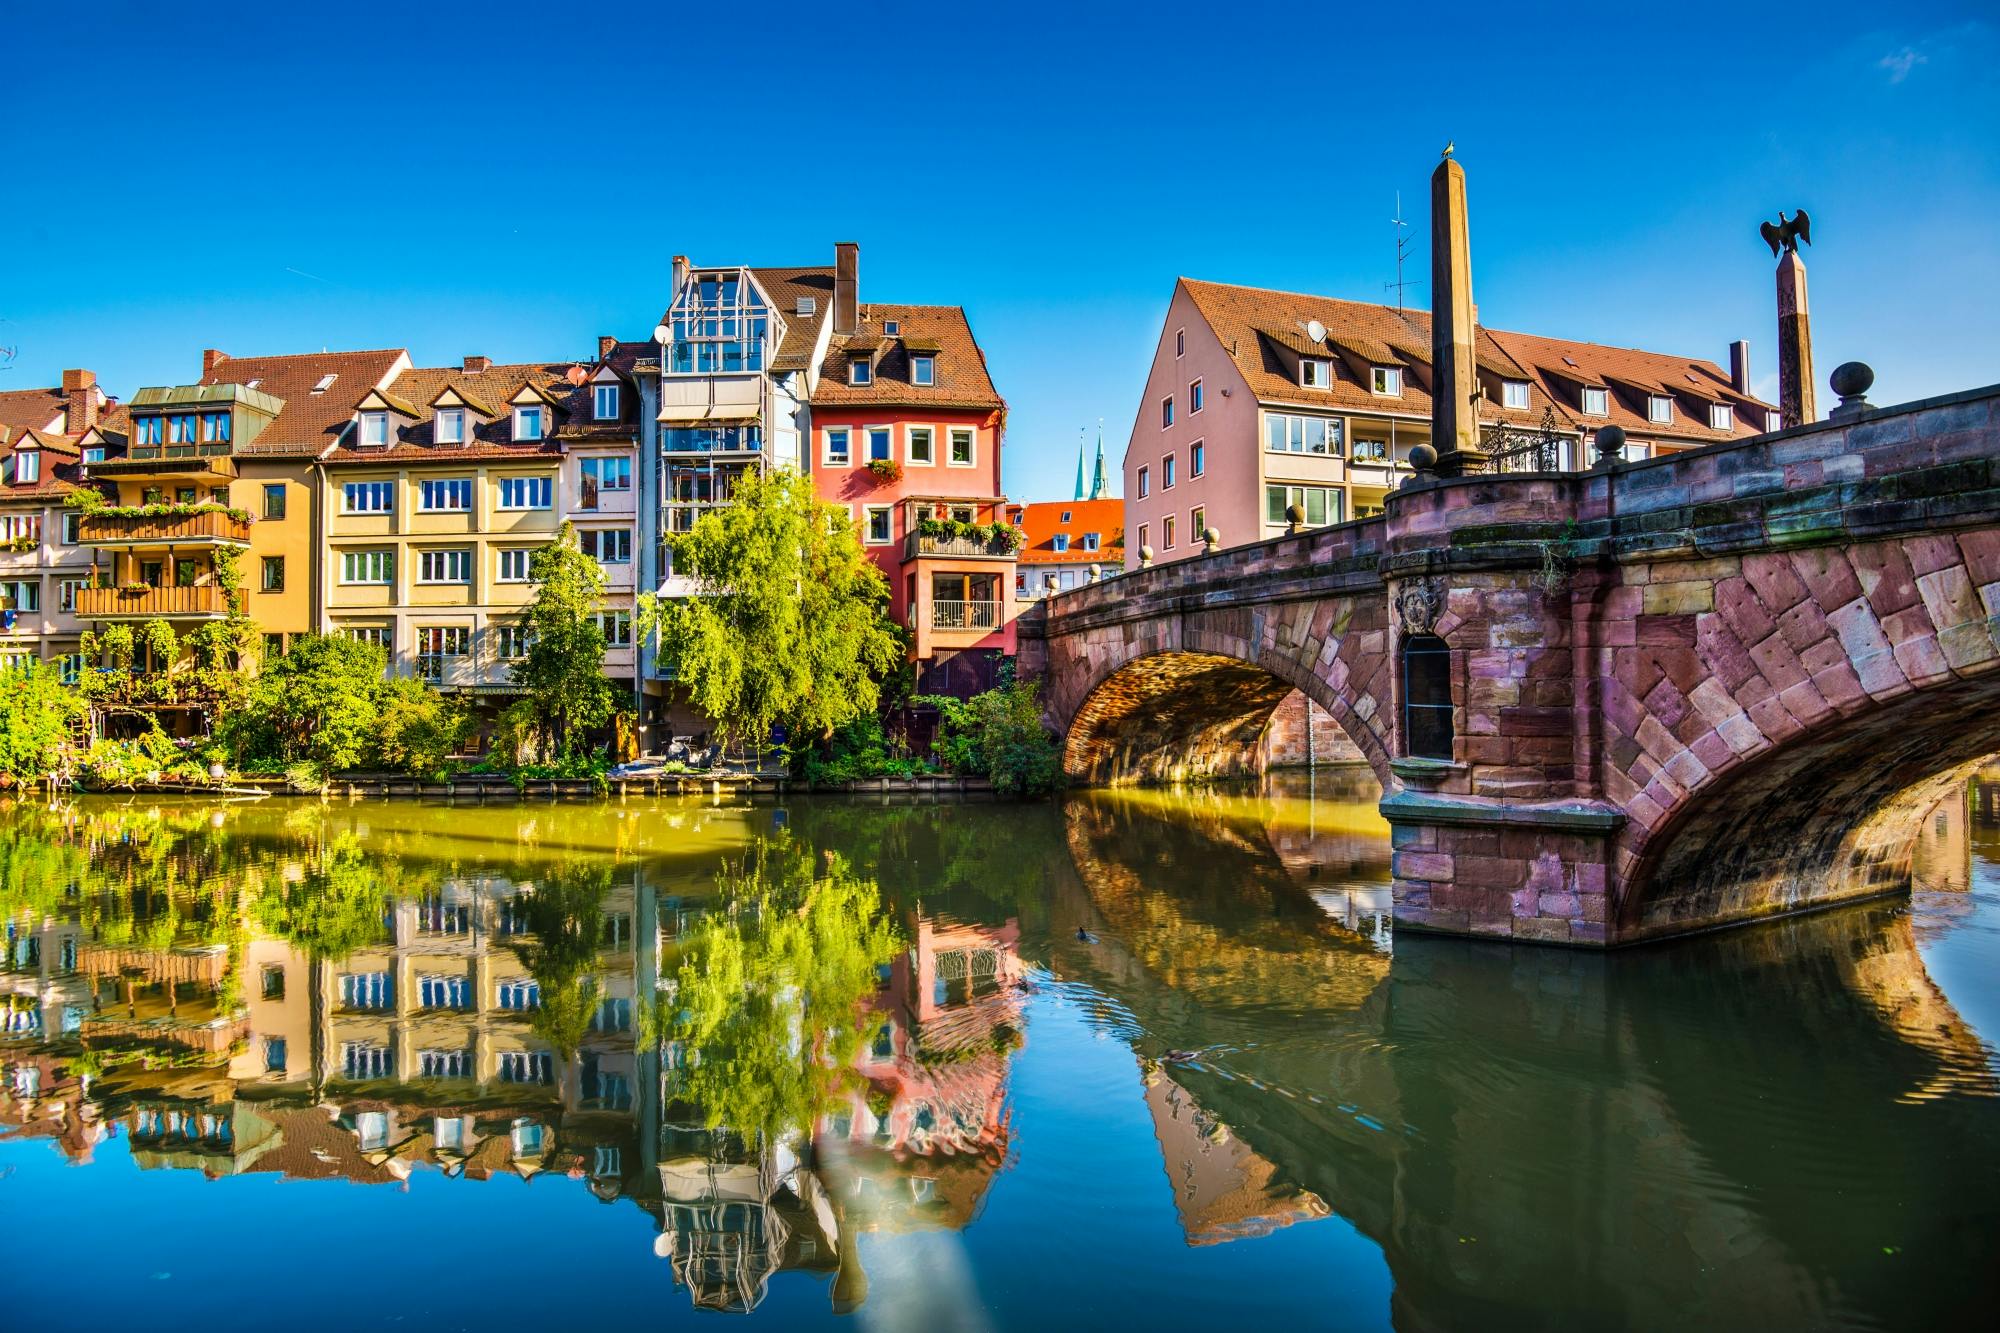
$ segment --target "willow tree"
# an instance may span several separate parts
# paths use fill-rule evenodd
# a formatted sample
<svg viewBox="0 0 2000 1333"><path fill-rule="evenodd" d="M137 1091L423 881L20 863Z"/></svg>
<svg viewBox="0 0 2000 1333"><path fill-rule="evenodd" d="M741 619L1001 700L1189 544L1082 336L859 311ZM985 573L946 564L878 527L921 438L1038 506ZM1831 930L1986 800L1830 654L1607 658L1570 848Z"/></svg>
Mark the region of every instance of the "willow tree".
<svg viewBox="0 0 2000 1333"><path fill-rule="evenodd" d="M606 640L598 615L607 580L599 562L582 551L572 525L564 522L555 541L531 555L529 573L536 591L522 618L529 642L526 656L513 667L513 678L525 691L530 724L545 757L562 760L576 753L581 736L608 721L612 711L611 685L601 669Z"/></svg>
<svg viewBox="0 0 2000 1333"><path fill-rule="evenodd" d="M675 571L694 580L694 596L640 599L639 631L656 638L662 660L723 737L761 744L780 725L800 739L828 737L837 727L879 707L882 682L902 662L903 640L888 618L889 586L863 552L846 509L817 499L810 478L784 469L767 475L745 474L728 506L704 515L690 532L671 538Z"/></svg>

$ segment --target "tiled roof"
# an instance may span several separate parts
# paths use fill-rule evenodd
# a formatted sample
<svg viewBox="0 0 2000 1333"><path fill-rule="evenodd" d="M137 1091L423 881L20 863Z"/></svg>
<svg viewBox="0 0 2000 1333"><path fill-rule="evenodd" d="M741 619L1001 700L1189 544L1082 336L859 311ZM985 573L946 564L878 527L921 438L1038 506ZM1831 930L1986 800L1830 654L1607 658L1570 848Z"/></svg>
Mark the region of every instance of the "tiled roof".
<svg viewBox="0 0 2000 1333"><path fill-rule="evenodd" d="M223 357L197 382L203 385L255 383L257 389L285 403L278 416L251 442L234 447L237 455L315 457L332 446L349 424L357 402L408 358L402 349L250 357ZM313 393L314 386L330 373L336 378L323 392Z"/></svg>
<svg viewBox="0 0 2000 1333"><path fill-rule="evenodd" d="M1182 278L1181 284L1261 402L1312 408L1430 415L1429 312ZM1483 376L1527 381L1531 405L1525 410L1504 409L1493 385L1479 407L1482 421L1533 426L1551 410L1564 430L1586 430L1614 422L1644 436L1680 438L1701 443L1762 433L1767 405L1731 390L1726 372L1704 360L1508 332L1480 325L1474 355ZM1684 397L1670 425L1649 422L1638 390L1621 396L1614 382L1610 417L1582 414L1580 386L1564 374L1601 384L1607 379L1672 387ZM1280 351L1325 357L1333 362L1333 383L1326 390L1302 388ZM1373 365L1401 366L1405 371L1400 397L1374 395L1366 376ZM1726 401L1740 405L1735 431L1714 431L1696 401ZM1307 337L1305 325L1316 320L1328 329L1322 351Z"/></svg>
<svg viewBox="0 0 2000 1333"><path fill-rule="evenodd" d="M429 462L448 464L468 459L533 458L559 454L562 407L552 409L558 419L547 423L542 441L516 444L512 438L512 410L505 404L526 386L563 401L572 392L566 376L575 362L488 365L484 370L468 371L461 367L405 369L388 387L387 393L411 407L415 417L390 415L391 442L385 447L357 447L350 432L325 458L330 465ZM439 445L432 439L433 402L448 387L469 398L494 405L499 416L485 422L468 418L468 443Z"/></svg>
<svg viewBox="0 0 2000 1333"><path fill-rule="evenodd" d="M802 370L808 367L821 323L831 318L835 277L834 269L829 266L792 268L754 268L750 270L764 289L786 325L786 335L774 354L770 369L775 372ZM796 314L799 297L809 297L815 301L814 314L807 316Z"/></svg>
<svg viewBox="0 0 2000 1333"><path fill-rule="evenodd" d="M641 358L658 355L656 342L621 342L614 344L606 356L583 365L586 376L581 384L572 385L564 381L558 403L560 420L555 431L560 440L574 444L635 442L640 400L633 377L634 364ZM594 389L598 372L607 366L620 377L619 414L613 421L600 421L595 418Z"/></svg>
<svg viewBox="0 0 2000 1333"><path fill-rule="evenodd" d="M1114 563L1122 559L1124 540L1124 500L1114 499L1039 502L1022 505L1021 525L1026 531L1026 543L1016 556L1018 564ZM1101 548L1094 552L1082 550L1082 535L1088 532L1100 533ZM1069 551L1055 552L1052 539L1058 533L1070 534ZM1063 522L1063 514L1069 514L1069 521Z"/></svg>
<svg viewBox="0 0 2000 1333"><path fill-rule="evenodd" d="M60 387L0 391L0 444L10 440L20 431L26 429L43 430L53 426L60 429L65 415L65 398Z"/></svg>
<svg viewBox="0 0 2000 1333"><path fill-rule="evenodd" d="M78 489L81 481L80 452L73 438L57 433L25 428L16 431L5 445L0 445L0 457L26 450L40 451L42 457L37 481L26 485L0 485L0 503L11 501L43 501L60 498Z"/></svg>
<svg viewBox="0 0 2000 1333"><path fill-rule="evenodd" d="M858 328L853 335L832 338L812 400L813 407L896 405L1001 410L1006 406L992 383L984 357L961 306L868 304L860 307ZM933 348L935 384L921 387L910 383L909 345L913 342L920 347ZM875 360L871 384L849 385L847 366L851 356L865 353ZM885 321L897 321L899 328L895 338L885 334Z"/></svg>

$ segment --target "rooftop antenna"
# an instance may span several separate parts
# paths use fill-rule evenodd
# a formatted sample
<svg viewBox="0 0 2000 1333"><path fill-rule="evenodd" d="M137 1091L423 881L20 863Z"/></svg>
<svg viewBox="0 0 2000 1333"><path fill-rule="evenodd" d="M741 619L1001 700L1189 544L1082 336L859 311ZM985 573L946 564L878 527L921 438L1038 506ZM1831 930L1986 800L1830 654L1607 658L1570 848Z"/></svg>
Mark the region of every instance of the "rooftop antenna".
<svg viewBox="0 0 2000 1333"><path fill-rule="evenodd" d="M1395 194L1396 205L1392 225L1395 229L1396 278L1393 282L1385 282L1382 287L1386 291L1394 289L1396 296L1396 307L1399 313L1404 310L1404 290L1407 285L1422 285L1422 279L1406 281L1403 275L1405 262L1414 243L1413 238L1408 235L1409 225L1401 216L1400 191Z"/></svg>

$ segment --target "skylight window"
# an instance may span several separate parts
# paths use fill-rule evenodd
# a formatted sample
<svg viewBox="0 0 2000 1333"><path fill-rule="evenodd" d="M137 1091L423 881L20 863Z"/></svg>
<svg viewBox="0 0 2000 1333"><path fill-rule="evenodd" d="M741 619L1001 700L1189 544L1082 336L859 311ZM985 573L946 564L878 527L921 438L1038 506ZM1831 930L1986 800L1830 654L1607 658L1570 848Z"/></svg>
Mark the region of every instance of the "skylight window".
<svg viewBox="0 0 2000 1333"><path fill-rule="evenodd" d="M884 320L884 335L890 337L896 337L900 335L900 321L892 319Z"/></svg>
<svg viewBox="0 0 2000 1333"><path fill-rule="evenodd" d="M337 373L329 373L324 375L316 382L311 391L314 395L326 392L334 383L338 377Z"/></svg>

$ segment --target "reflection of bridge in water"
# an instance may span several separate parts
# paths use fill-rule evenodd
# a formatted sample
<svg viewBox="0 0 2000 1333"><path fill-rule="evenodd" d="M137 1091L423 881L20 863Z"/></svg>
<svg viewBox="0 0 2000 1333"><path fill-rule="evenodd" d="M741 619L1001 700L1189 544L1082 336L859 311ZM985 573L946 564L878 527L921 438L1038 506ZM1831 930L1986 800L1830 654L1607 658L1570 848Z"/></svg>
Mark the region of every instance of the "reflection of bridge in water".
<svg viewBox="0 0 2000 1333"><path fill-rule="evenodd" d="M2000 1117L1992 1053L1926 976L1908 915L1881 904L1616 958L1418 938L1397 941L1394 965L1333 921L1319 920L1280 856L1220 813L1191 833L1146 816L1143 806L1095 796L1071 801L1066 816L1078 877L1062 886L1045 960L1059 976L1104 990L1129 1014L1169 1178L1190 1244L1224 1240L1337 1212L1382 1246L1396 1280L1394 1319L1401 1328L1502 1327L1535 1308L1550 1326L1624 1327L1721 1319L1789 1328L1877 1320L1921 1326L1954 1322L1994 1293L1995 1276L1977 1250L2000 1223ZM1884 1250L1965 1254L1965 1285L1911 1289ZM1147 871L1170 861L1201 868L1195 888ZM1212 917L1231 899L1242 915L1233 928ZM1097 941L1074 940L1070 919L1087 924Z"/></svg>

